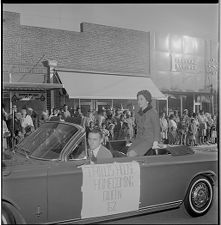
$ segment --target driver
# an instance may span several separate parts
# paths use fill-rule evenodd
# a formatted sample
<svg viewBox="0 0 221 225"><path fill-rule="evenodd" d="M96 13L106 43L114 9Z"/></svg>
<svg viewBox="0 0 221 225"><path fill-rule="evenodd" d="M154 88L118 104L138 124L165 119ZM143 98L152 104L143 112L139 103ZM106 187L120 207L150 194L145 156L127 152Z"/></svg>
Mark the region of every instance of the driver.
<svg viewBox="0 0 221 225"><path fill-rule="evenodd" d="M92 161L96 161L97 159L112 158L113 158L112 154L107 148L102 145L103 139L103 135L101 130L96 128L94 129L89 131L88 136L89 151L89 155L92 160Z"/></svg>

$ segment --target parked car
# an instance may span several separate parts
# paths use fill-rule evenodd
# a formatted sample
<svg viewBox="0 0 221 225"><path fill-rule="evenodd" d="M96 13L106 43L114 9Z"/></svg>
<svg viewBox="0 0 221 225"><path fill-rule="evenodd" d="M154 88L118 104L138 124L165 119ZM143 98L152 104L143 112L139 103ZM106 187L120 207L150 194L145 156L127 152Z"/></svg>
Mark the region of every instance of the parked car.
<svg viewBox="0 0 221 225"><path fill-rule="evenodd" d="M146 156L128 157L117 149L112 149L113 159L99 159L96 163L92 163L89 157L86 137L84 128L73 123L50 121L43 124L29 136L22 141L16 146L11 156L2 161L2 224L17 223L39 224L44 223L88 223L124 217L180 207L183 202L187 211L192 216L201 216L207 213L212 204L214 195L214 186L217 175L217 152L206 152L194 151L187 147L169 147L148 151Z"/></svg>

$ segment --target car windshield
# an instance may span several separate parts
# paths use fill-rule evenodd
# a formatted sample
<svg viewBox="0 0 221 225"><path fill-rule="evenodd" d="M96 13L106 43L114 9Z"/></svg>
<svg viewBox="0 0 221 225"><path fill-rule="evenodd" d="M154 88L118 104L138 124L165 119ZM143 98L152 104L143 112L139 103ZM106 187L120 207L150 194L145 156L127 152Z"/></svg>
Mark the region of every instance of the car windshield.
<svg viewBox="0 0 221 225"><path fill-rule="evenodd" d="M18 149L25 150L25 153L29 156L44 159L58 159L62 150L71 138L78 130L75 126L73 126L66 124L57 123L57 122L53 123L49 122L50 123L45 123L40 126L37 130L27 137L18 145Z"/></svg>

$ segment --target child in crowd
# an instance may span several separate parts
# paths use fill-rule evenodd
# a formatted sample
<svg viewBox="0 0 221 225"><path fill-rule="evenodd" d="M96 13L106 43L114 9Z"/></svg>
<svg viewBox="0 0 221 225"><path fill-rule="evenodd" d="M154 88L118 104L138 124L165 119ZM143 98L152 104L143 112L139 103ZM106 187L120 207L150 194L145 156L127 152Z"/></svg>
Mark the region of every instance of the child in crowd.
<svg viewBox="0 0 221 225"><path fill-rule="evenodd" d="M174 120L174 116L172 113L169 118L169 125L168 123L169 127L169 130L168 135L169 143L170 145L174 145L176 142L177 125L175 121Z"/></svg>
<svg viewBox="0 0 221 225"><path fill-rule="evenodd" d="M197 127L197 126L193 118L192 118L190 123L188 132L189 134L189 143L191 146L195 146L196 142Z"/></svg>

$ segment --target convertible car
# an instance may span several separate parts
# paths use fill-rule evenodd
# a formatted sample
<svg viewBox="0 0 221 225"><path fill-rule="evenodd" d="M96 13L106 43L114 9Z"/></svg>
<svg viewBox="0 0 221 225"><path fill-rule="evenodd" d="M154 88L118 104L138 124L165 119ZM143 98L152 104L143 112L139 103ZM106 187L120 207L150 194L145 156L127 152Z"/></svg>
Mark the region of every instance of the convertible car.
<svg viewBox="0 0 221 225"><path fill-rule="evenodd" d="M75 124L64 122L51 121L43 124L29 136L17 145L11 155L7 156L2 162L2 224L43 223L49 224L60 223L88 223L114 219L180 207L183 203L187 211L192 217L201 216L207 213L212 204L214 195L214 186L217 175L217 152L194 151L187 147L179 146L172 147L168 146L158 149L150 149L144 156L134 157L127 157L125 147L122 151L122 146L118 148L116 143L110 142L108 146L113 155L112 159L99 160L95 163L89 157L85 129Z"/></svg>

